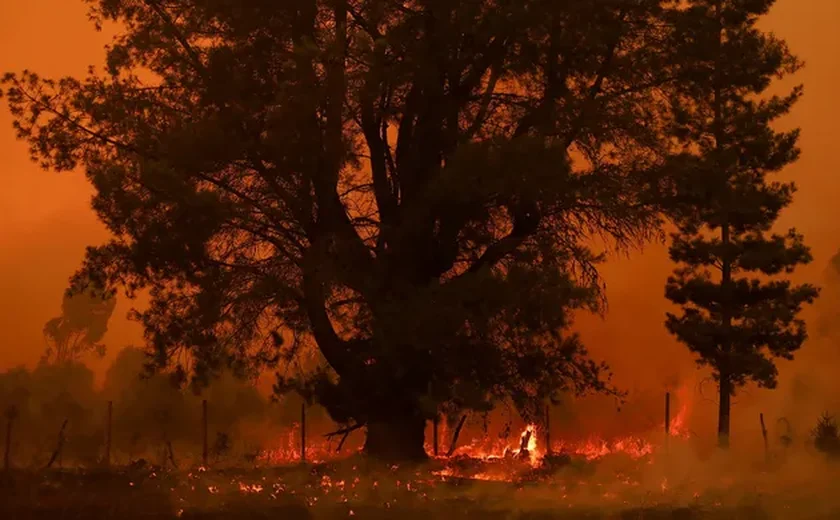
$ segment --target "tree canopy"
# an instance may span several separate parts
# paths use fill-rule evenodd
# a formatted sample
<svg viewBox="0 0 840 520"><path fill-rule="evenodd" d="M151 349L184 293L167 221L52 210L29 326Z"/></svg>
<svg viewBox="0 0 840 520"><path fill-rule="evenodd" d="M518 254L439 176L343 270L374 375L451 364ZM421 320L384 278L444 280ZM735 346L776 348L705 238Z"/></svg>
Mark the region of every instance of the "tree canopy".
<svg viewBox="0 0 840 520"><path fill-rule="evenodd" d="M49 320L42 330L47 345L41 361L57 364L80 361L83 356L93 353L100 357L105 355L105 345L99 342L107 331L107 326L116 305L116 299L113 294L104 294L99 291L87 289L77 291L69 291L63 296L61 316Z"/></svg>
<svg viewBox="0 0 840 520"><path fill-rule="evenodd" d="M242 373L293 362L301 347L316 346L323 364L311 374L279 378L277 390L295 389L325 405L337 421L367 425L369 453L389 457L422 456L423 423L442 405L486 409L502 398L512 400L526 416L560 392L612 391L606 373L569 329L572 310L599 308L598 253L589 248L595 236L618 248L641 244L659 231L663 171L674 145L667 131L674 85L695 80L690 57L675 52L674 2L655 0L469 0L338 0L240 1L88 0L94 22L119 22L120 32L108 49L105 70L82 78L44 79L29 71L5 76L6 92L18 132L44 167L65 171L81 166L96 189L93 207L115 238L107 245L90 248L79 277L103 286L149 291L151 304L137 315L161 366L176 364L187 351L194 382L201 383L227 365Z"/></svg>

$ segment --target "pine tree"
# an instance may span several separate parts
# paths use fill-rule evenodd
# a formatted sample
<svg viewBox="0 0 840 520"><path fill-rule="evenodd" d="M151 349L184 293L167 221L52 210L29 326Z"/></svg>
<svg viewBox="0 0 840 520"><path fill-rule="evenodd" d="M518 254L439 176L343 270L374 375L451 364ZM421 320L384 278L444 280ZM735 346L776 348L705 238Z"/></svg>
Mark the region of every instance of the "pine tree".
<svg viewBox="0 0 840 520"><path fill-rule="evenodd" d="M840 429L835 418L826 412L819 419L817 424L811 433L814 440L814 445L817 450L831 457L837 457L840 453Z"/></svg>
<svg viewBox="0 0 840 520"><path fill-rule="evenodd" d="M768 177L798 159L798 130L783 132L773 129L773 123L788 112L803 93L800 86L785 96L765 95L773 79L797 72L801 65L783 41L758 29L757 22L771 7L774 0L694 0L674 15L676 48L693 59L690 75L695 78L671 98L675 116L672 133L687 144L671 166L677 173L676 193L681 205L675 219L679 231L672 236L670 258L680 265L666 284L666 298L683 307L681 314L667 314L666 328L698 356L698 364L711 367L720 390L718 435L720 447L729 447L731 397L737 389L752 381L767 389L777 385L776 358L791 360L806 338L805 324L798 316L803 304L812 303L819 293L813 285L796 285L775 275L790 274L796 266L810 262L812 255L795 229L780 235L771 231L781 211L792 202L795 184L771 181Z"/></svg>

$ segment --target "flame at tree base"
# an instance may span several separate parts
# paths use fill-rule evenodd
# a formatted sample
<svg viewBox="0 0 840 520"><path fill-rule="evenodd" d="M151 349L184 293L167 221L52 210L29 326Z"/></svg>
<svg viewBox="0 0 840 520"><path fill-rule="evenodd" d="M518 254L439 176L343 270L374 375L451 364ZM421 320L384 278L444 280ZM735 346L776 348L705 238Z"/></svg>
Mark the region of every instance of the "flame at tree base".
<svg viewBox="0 0 840 520"><path fill-rule="evenodd" d="M438 476L500 481L516 479L518 475L551 470L577 459L589 462L612 456L651 461L663 443L660 435L643 436L631 435L609 439L596 435L578 441L562 440L553 442L549 450L539 439L545 440L544 432L535 424L527 424L518 436L492 441L489 437L477 438L457 448L452 456L432 456L433 448L427 441L426 450L433 462L445 468L434 472ZM284 437L284 446L262 452L257 461L270 465L286 465L299 463L301 459L300 429L296 424ZM307 463L319 463L344 458L361 450L361 444L345 446L341 453L336 450L338 443L319 437L307 439ZM672 439L687 439L691 437L687 426L689 409L687 396L688 386L680 390L683 406L681 410L672 418L668 429ZM664 434L666 428L663 424L657 429ZM443 428L439 437L446 437L447 431ZM658 441L649 440L658 437Z"/></svg>

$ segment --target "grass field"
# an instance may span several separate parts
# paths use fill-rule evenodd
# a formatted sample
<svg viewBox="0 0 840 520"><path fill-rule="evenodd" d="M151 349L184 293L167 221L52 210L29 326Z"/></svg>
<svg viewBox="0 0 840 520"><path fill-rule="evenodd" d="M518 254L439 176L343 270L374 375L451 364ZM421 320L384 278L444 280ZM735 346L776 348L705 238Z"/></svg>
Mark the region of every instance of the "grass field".
<svg viewBox="0 0 840 520"><path fill-rule="evenodd" d="M760 473L748 481L722 481L719 487L687 478L675 470L674 485L637 475L623 475L612 467L607 473L590 464L569 465L560 471L520 473L513 481L480 480L441 475L441 467L372 467L363 459L352 459L338 463L280 468L165 471L158 468L99 470L14 471L0 476L0 518L12 520L42 519L89 520L193 519L197 520L363 518L367 519L430 520L440 518L499 519L561 519L682 520L753 519L827 520L840 518L840 501L835 499L840 481L833 478L814 479L814 485L794 484L782 474Z"/></svg>

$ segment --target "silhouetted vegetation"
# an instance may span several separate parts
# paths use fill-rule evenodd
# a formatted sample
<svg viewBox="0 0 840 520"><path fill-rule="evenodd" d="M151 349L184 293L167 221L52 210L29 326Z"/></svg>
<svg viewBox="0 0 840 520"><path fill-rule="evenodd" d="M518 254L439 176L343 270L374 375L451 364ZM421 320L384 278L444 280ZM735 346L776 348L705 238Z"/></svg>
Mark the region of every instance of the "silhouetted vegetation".
<svg viewBox="0 0 840 520"><path fill-rule="evenodd" d="M29 141L34 159L53 170L85 169L97 192L92 205L115 237L109 245L90 249L80 276L102 286L149 290L151 306L138 315L161 366L189 357L194 384L204 384L226 365L240 375L294 361L301 348L318 346L318 368L303 376L279 377L278 391L296 390L324 405L338 423L367 426L369 452L387 458L423 458L423 425L443 407L484 410L508 400L527 418L538 417L545 401L567 392L616 394L604 366L590 359L578 336L569 330L574 310L602 308L597 266L602 256L588 246L596 236L619 248L639 245L659 233L673 136L662 130L676 115L668 99L696 80L692 56L681 51L680 4L655 0L595 2L423 2L410 6L385 0L320 2L147 2L93 1L92 19L118 21L122 34L109 49L105 74L52 81L28 72L6 76L6 92L20 138Z"/></svg>
<svg viewBox="0 0 840 520"><path fill-rule="evenodd" d="M102 294L101 292L86 289L78 291L68 291L63 298L61 316L51 319L45 324L43 332L47 345L42 361L48 364L79 363L84 356L92 353L100 357L105 355L105 345L100 341L107 331L107 325L116 305L116 299L113 294Z"/></svg>
<svg viewBox="0 0 840 520"><path fill-rule="evenodd" d="M834 417L825 412L819 419L817 424L812 431L815 446L817 450L833 458L840 457L840 429Z"/></svg>
<svg viewBox="0 0 840 520"><path fill-rule="evenodd" d="M445 2L333 1L241 2L100 0L89 2L94 23L115 22L120 32L107 51L106 68L82 78L45 79L30 71L4 76L3 83L17 132L43 167L61 171L84 168L96 191L92 206L114 237L104 246L92 247L72 284L74 291L146 291L152 303L134 316L143 325L156 367L199 389L225 370L241 378L279 367L276 388L322 404L336 422L367 430L367 452L388 459L423 458L424 426L431 417L512 404L528 422L540 418L544 404L568 393L622 395L570 327L575 311L604 309L594 239L624 250L660 236L668 219L680 226L671 257L687 265L669 282L669 298L686 306L683 317L669 316L669 328L712 367L721 385L720 435L727 442L731 393L748 379L772 388L776 372L773 358L791 358L806 336L798 309L817 295L814 287L736 277L739 271L777 275L811 259L800 234L770 235L770 227L793 195L793 186L765 180L797 157L797 132L775 132L771 126L801 96L765 97L770 80L795 72L800 65L783 41L757 28L774 0ZM148 408L162 437L177 435L179 418ZM61 321L49 325L49 335L61 338ZM305 370L300 369L303 352L313 353ZM716 267L722 272L719 284L709 278Z"/></svg>
<svg viewBox="0 0 840 520"><path fill-rule="evenodd" d="M101 464L104 451L107 401L113 401L112 438L114 460L123 464L146 456L157 462L168 459L170 449L196 460L200 441L201 400L206 398L212 403L209 424L211 439L224 437L224 443L217 443L219 457L236 450L239 455L246 450L246 444L260 445L281 426L289 427L293 421L284 422L281 404L273 405L250 383L226 373L211 383L202 396L177 387L170 374L159 373L149 374L144 370L148 357L141 349L129 347L122 350L108 369L102 391L94 387L94 375L86 366L76 363L49 364L42 361L33 371L19 368L0 373L0 410L16 409L14 463L19 467L39 467L47 462L56 445L62 423L67 420L66 442L62 449L62 460L73 466L95 467Z"/></svg>
<svg viewBox="0 0 840 520"><path fill-rule="evenodd" d="M103 443L100 417L96 414L102 402L94 387L94 374L86 367L80 363L41 364L31 371L21 368L0 372L0 408L14 407L17 412L16 426L15 457L18 463L25 460L27 465L42 466L47 462L57 443L62 423L67 420L73 435L73 441L67 444L64 451L65 459L88 465L96 461Z"/></svg>
<svg viewBox="0 0 840 520"><path fill-rule="evenodd" d="M698 356L698 364L710 366L719 385L719 437L721 446L729 446L731 395L750 380L765 388L776 388L778 371L773 359L792 359L807 337L804 321L798 317L803 305L814 301L819 291L811 284L796 285L773 276L792 273L795 267L812 261L802 236L792 229L785 234L770 234L780 212L792 202L795 184L770 181L767 177L797 160L799 131L775 131L772 124L788 113L803 91L797 87L787 96L765 96L773 80L796 72L801 65L782 41L757 29L759 18L774 2L741 2L724 0L691 0L673 21L682 31L676 42L681 52L692 56L693 80L674 89L675 120L671 131L680 139L682 152L673 158L670 167L676 170L676 196L680 205L675 219L680 231L672 236L671 259L681 265L667 282L666 297L683 307L682 315L668 313L666 328Z"/></svg>

